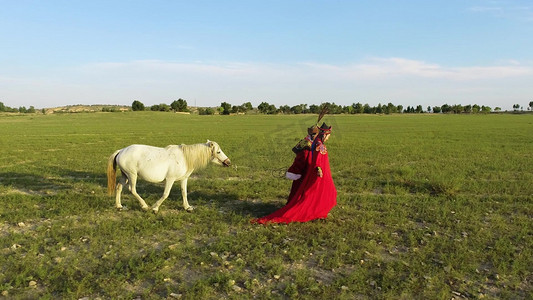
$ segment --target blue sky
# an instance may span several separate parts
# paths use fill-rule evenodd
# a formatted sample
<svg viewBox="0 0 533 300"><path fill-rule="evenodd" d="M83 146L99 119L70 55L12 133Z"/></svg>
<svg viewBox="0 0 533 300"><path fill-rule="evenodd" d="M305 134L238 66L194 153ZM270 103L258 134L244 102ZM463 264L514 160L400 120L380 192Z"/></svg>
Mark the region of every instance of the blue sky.
<svg viewBox="0 0 533 300"><path fill-rule="evenodd" d="M533 2L529 0L457 0L293 1L54 1L0 0L0 101L9 107L34 106L38 108L77 104L130 104L136 99L147 105L169 103L179 98L187 100L190 105L215 106L225 101L235 105L250 101L255 106L264 101L277 105L317 104L327 101L343 105L359 102L374 105L391 102L395 104L432 106L446 104L476 104L511 109L515 103L526 107L533 98Z"/></svg>

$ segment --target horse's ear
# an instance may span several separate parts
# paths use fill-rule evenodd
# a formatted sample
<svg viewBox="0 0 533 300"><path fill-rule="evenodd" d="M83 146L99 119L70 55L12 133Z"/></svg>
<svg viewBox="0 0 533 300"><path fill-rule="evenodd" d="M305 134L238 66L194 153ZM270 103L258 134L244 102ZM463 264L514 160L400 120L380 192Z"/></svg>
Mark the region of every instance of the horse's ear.
<svg viewBox="0 0 533 300"><path fill-rule="evenodd" d="M213 147L214 145L214 143L212 141L208 140L207 139L207 144L209 147Z"/></svg>

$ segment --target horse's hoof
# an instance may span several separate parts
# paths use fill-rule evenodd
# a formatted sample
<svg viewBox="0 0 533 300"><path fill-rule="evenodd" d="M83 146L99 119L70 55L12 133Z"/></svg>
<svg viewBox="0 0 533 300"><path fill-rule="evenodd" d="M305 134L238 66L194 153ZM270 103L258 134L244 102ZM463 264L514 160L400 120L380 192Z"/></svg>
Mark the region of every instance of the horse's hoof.
<svg viewBox="0 0 533 300"><path fill-rule="evenodd" d="M148 206L146 206L141 208L145 211L149 211L150 209L150 207Z"/></svg>
<svg viewBox="0 0 533 300"><path fill-rule="evenodd" d="M154 214L158 214L159 210L160 209L153 208L152 211Z"/></svg>
<svg viewBox="0 0 533 300"><path fill-rule="evenodd" d="M186 212L191 212L195 209L194 208L193 206L190 206L184 210L188 211Z"/></svg>
<svg viewBox="0 0 533 300"><path fill-rule="evenodd" d="M115 208L119 211L125 211L129 209L125 206L120 206L122 207L117 207Z"/></svg>

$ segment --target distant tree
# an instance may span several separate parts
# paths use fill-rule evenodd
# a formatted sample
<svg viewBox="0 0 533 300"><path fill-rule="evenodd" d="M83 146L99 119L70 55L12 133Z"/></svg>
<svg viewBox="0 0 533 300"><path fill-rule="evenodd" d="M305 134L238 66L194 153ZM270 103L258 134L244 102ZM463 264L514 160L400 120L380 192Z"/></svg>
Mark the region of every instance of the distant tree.
<svg viewBox="0 0 533 300"><path fill-rule="evenodd" d="M231 112L234 113L244 113L248 110L247 109L244 105L244 104L242 105L236 105L232 106Z"/></svg>
<svg viewBox="0 0 533 300"><path fill-rule="evenodd" d="M320 107L318 105L312 104L314 105L310 105L309 109L309 113L313 114L317 114L320 113Z"/></svg>
<svg viewBox="0 0 533 300"><path fill-rule="evenodd" d="M452 109L448 104L445 104L441 106L441 109L442 113L449 113L453 110Z"/></svg>
<svg viewBox="0 0 533 300"><path fill-rule="evenodd" d="M428 106L427 108L427 112L430 113L431 113L431 108L432 110L431 106Z"/></svg>
<svg viewBox="0 0 533 300"><path fill-rule="evenodd" d="M501 111L501 107L495 107L495 109L494 109L496 112L500 112Z"/></svg>
<svg viewBox="0 0 533 300"><path fill-rule="evenodd" d="M533 110L533 101L530 101L529 104L529 109L532 110Z"/></svg>
<svg viewBox="0 0 533 300"><path fill-rule="evenodd" d="M461 104L457 104L452 106L452 110L455 114L459 114L463 112L464 110L463 106Z"/></svg>
<svg viewBox="0 0 533 300"><path fill-rule="evenodd" d="M382 108L383 113L388 114L392 113L391 112L390 107L387 105L383 105Z"/></svg>
<svg viewBox="0 0 533 300"><path fill-rule="evenodd" d="M351 106L343 106L343 113L348 114L354 114L354 110L353 106L349 105Z"/></svg>
<svg viewBox="0 0 533 300"><path fill-rule="evenodd" d="M423 109L422 105L418 105L416 108L415 112L418 113L423 113Z"/></svg>
<svg viewBox="0 0 533 300"><path fill-rule="evenodd" d="M171 109L171 107L167 104L162 103L162 104L159 105L159 110L165 112L169 112Z"/></svg>
<svg viewBox="0 0 533 300"><path fill-rule="evenodd" d="M276 106L272 104L270 105L269 105L267 114L276 114L277 112Z"/></svg>
<svg viewBox="0 0 533 300"><path fill-rule="evenodd" d="M466 113L472 113L472 105L466 105L465 107L464 105L463 111Z"/></svg>
<svg viewBox="0 0 533 300"><path fill-rule="evenodd" d="M30 106L28 110L27 109L27 113L35 113L36 111L34 107L35 106Z"/></svg>
<svg viewBox="0 0 533 300"><path fill-rule="evenodd" d="M266 102L263 102L259 104L258 109L260 113L267 114L269 112L270 104Z"/></svg>
<svg viewBox="0 0 533 300"><path fill-rule="evenodd" d="M301 114L302 112L301 107L298 105L296 105L289 108L289 113L294 114ZM280 111L281 109L281 105L280 108L277 110Z"/></svg>
<svg viewBox="0 0 533 300"><path fill-rule="evenodd" d="M394 103L389 102L387 105L387 109L389 113L394 113L398 112L397 108L398 107L393 104Z"/></svg>
<svg viewBox="0 0 533 300"><path fill-rule="evenodd" d="M475 113L479 113L481 109L481 107L479 105L475 104L472 106L472 112Z"/></svg>
<svg viewBox="0 0 533 300"><path fill-rule="evenodd" d="M488 106L482 106L481 109L482 112L485 113L490 113L492 109Z"/></svg>
<svg viewBox="0 0 533 300"><path fill-rule="evenodd" d="M403 111L406 113L414 113L416 112L414 107L409 106Z"/></svg>
<svg viewBox="0 0 533 300"><path fill-rule="evenodd" d="M356 103L352 104L353 110L354 108L353 112L356 114L362 114L364 111L363 105L362 104L358 102L359 103Z"/></svg>
<svg viewBox="0 0 533 300"><path fill-rule="evenodd" d="M162 111L167 112L171 110L170 106L166 104L162 103L163 104L154 105L150 107L150 110L153 111Z"/></svg>
<svg viewBox="0 0 533 300"><path fill-rule="evenodd" d="M297 105L290 108L290 111L294 114L300 114L305 113L307 105L305 104L299 104L301 105Z"/></svg>
<svg viewBox="0 0 533 300"><path fill-rule="evenodd" d="M403 105L398 105L396 110L398 113L402 113L403 111Z"/></svg>
<svg viewBox="0 0 533 300"><path fill-rule="evenodd" d="M383 113L383 108L381 104L382 103L378 103L378 105L375 110L376 113L379 114Z"/></svg>
<svg viewBox="0 0 533 300"><path fill-rule="evenodd" d="M331 103L327 102L325 104L328 108L329 115L330 114L341 114L342 112L342 106L340 106L334 103L335 102Z"/></svg>
<svg viewBox="0 0 533 300"><path fill-rule="evenodd" d="M434 106L433 109L433 113L439 113L443 110L440 109L442 108L438 106Z"/></svg>
<svg viewBox="0 0 533 300"><path fill-rule="evenodd" d="M3 102L0 102L0 112L5 112L6 110L6 108Z"/></svg>
<svg viewBox="0 0 533 300"><path fill-rule="evenodd" d="M186 112L190 111L188 109L187 101L180 98L180 99L173 101L170 106L171 106L172 110L176 111L177 112Z"/></svg>
<svg viewBox="0 0 533 300"><path fill-rule="evenodd" d="M18 111L21 113L26 113L27 111L26 107L24 106L20 106L22 107L19 107Z"/></svg>
<svg viewBox="0 0 533 300"><path fill-rule="evenodd" d="M229 115L232 107L231 104L230 104L226 102L222 102L220 108L221 106L222 112L222 114L225 115Z"/></svg>
<svg viewBox="0 0 533 300"><path fill-rule="evenodd" d="M245 102L243 105L245 109L245 113L246 111L250 111L253 110L253 106L252 106L251 102Z"/></svg>
<svg viewBox="0 0 533 300"><path fill-rule="evenodd" d="M135 111L144 111L145 109L145 107L143 103L137 100L135 100L134 102L133 100L132 106L132 110Z"/></svg>
<svg viewBox="0 0 533 300"><path fill-rule="evenodd" d="M290 107L287 105L283 105L279 107L278 111L281 113L286 114L290 114L291 112L291 107Z"/></svg>
<svg viewBox="0 0 533 300"><path fill-rule="evenodd" d="M266 113L268 105L270 105L266 102L261 102L258 106L258 111L261 113Z"/></svg>
<svg viewBox="0 0 533 300"><path fill-rule="evenodd" d="M198 110L199 115L212 115L215 113L215 109L214 111L213 109L209 107L205 108L200 107Z"/></svg>
<svg viewBox="0 0 533 300"><path fill-rule="evenodd" d="M104 112L116 112L118 111L116 107L109 106L106 106L102 107L101 111Z"/></svg>
<svg viewBox="0 0 533 300"><path fill-rule="evenodd" d="M517 111L520 107L520 105L518 104L514 104L513 107L514 111Z"/></svg>

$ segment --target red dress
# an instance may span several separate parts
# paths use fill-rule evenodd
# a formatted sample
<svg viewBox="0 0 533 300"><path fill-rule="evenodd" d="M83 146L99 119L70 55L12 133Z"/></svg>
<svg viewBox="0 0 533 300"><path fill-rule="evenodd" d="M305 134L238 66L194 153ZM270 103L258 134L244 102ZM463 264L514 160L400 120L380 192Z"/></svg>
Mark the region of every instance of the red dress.
<svg viewBox="0 0 533 300"><path fill-rule="evenodd" d="M288 170L288 172L303 175L300 179L293 181L293 183L287 204L278 210L264 217L252 220L252 223L258 223L262 224L269 223L307 222L316 219L325 219L330 211L336 204L337 191L332 180L327 151L323 144L320 141L314 150L303 150L298 153L293 164ZM318 168L322 169L322 178L318 174Z"/></svg>

